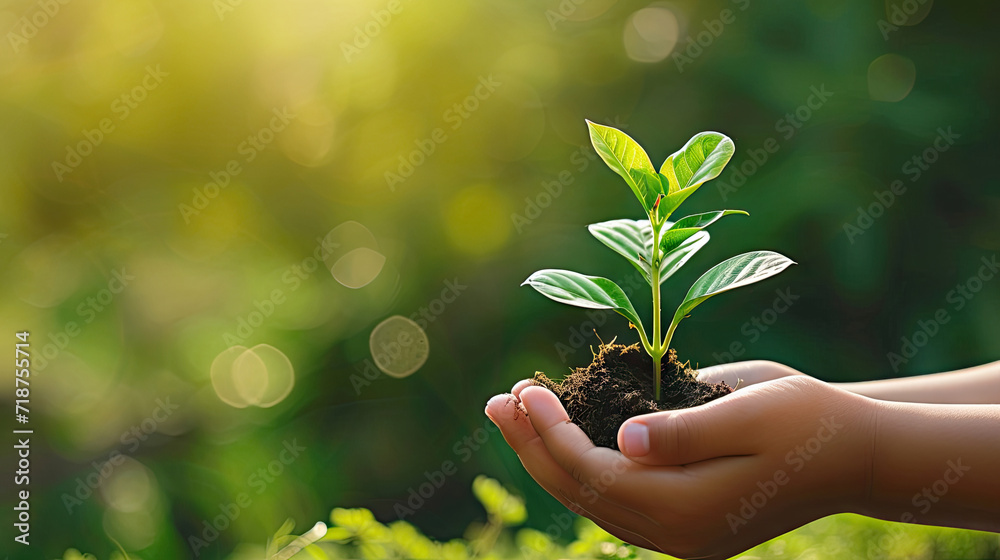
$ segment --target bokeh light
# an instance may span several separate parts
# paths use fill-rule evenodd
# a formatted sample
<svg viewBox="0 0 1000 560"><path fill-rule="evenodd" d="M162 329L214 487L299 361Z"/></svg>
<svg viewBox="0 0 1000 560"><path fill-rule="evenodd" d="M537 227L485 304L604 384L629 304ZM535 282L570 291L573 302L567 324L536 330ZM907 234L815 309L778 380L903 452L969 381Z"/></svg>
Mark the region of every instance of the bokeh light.
<svg viewBox="0 0 1000 560"><path fill-rule="evenodd" d="M260 344L251 348L237 345L226 349L217 356L211 365L210 374L212 385L220 400L236 408L245 408L252 405L263 408L269 408L284 400L293 389L295 380L293 367L289 359L279 349L267 344Z"/></svg>
<svg viewBox="0 0 1000 560"><path fill-rule="evenodd" d="M663 60L673 51L678 41L679 33L679 23L677 17L669 8L661 6L651 6L637 11L630 16L625 24L623 38L625 49L629 57L637 62L654 63Z"/></svg>
<svg viewBox="0 0 1000 560"><path fill-rule="evenodd" d="M132 513L149 508L156 498L156 489L154 477L149 469L131 457L120 458L121 464L117 466L111 465L114 469L107 481L99 487L104 500L111 508L124 513Z"/></svg>
<svg viewBox="0 0 1000 560"><path fill-rule="evenodd" d="M408 377L422 367L429 357L429 343L427 335L419 325L411 319L397 315L385 319L372 330L369 339L369 347L375 363L385 374L398 378Z"/></svg>
<svg viewBox="0 0 1000 560"><path fill-rule="evenodd" d="M262 408L269 408L283 401L293 390L295 383L295 378L293 365L286 355L273 346L266 344L260 344L250 349L247 353L252 353L263 366L267 376L267 380L264 390L256 394L257 398L251 403ZM239 360L234 364L234 368L238 367Z"/></svg>
<svg viewBox="0 0 1000 560"><path fill-rule="evenodd" d="M253 350L247 349L238 355L231 365L230 372L237 395L241 401L249 405L257 405L260 401L262 396L267 389L269 382L268 370L262 359Z"/></svg>
<svg viewBox="0 0 1000 560"><path fill-rule="evenodd" d="M324 261L335 279L347 288L357 289L366 286L378 277L386 262L386 258L378 249L378 243L374 235L363 225L354 221L347 221L329 231L321 244L327 252Z"/></svg>
<svg viewBox="0 0 1000 560"><path fill-rule="evenodd" d="M868 87L871 98L876 101L897 102L907 97L912 90L916 79L916 71L914 63L909 59L900 55L890 53L880 56L869 65L868 72Z"/></svg>
<svg viewBox="0 0 1000 560"><path fill-rule="evenodd" d="M155 540L161 520L160 490L152 471L138 461L130 457L119 457L117 466L109 462L105 468L113 468L108 478L98 488L108 508L104 513L102 526L107 533L129 549L141 549L150 546Z"/></svg>

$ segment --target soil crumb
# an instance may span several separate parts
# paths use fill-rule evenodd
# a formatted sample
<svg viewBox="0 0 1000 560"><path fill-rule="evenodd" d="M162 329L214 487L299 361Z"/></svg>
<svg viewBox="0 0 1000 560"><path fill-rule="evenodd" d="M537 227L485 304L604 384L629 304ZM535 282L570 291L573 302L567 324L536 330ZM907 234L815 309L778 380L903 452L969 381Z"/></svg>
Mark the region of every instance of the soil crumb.
<svg viewBox="0 0 1000 560"><path fill-rule="evenodd" d="M538 371L533 378L536 383L551 390L559 397L566 409L571 421L580 426L596 445L617 449L617 434L620 427L626 420L634 416L653 412L693 407L709 402L732 392L732 388L722 383L713 385L695 380L695 371L679 361L675 349L670 349L662 364L661 383L661 400L653 400L653 360L637 343L629 346L611 343L601 346L592 363L585 368L579 368L559 382L554 381Z"/></svg>

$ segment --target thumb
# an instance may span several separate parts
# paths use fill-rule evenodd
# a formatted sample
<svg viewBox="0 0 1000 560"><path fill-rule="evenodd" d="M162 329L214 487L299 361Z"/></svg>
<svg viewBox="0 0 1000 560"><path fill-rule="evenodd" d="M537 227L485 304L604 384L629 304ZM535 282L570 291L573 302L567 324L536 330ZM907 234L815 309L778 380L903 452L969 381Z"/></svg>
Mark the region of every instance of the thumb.
<svg viewBox="0 0 1000 560"><path fill-rule="evenodd" d="M756 454L759 450L759 431L754 427L759 423L760 411L753 399L742 398L738 392L709 403L692 408L654 413L631 418L623 424L618 433L618 445L623 454L636 462L648 465L683 465L718 457Z"/></svg>

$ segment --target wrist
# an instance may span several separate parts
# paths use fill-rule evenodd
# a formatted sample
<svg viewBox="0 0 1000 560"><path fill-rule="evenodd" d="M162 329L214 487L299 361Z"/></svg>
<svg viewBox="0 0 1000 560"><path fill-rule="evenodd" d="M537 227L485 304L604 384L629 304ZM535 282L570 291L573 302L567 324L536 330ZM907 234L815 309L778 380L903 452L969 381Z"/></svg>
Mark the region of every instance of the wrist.
<svg viewBox="0 0 1000 560"><path fill-rule="evenodd" d="M869 493L860 513L891 521L996 530L999 511L1000 486L993 473L1000 458L1000 407L983 405L943 405L895 402L872 400L874 414Z"/></svg>
<svg viewBox="0 0 1000 560"><path fill-rule="evenodd" d="M877 481L875 476L877 447L881 401L840 388L846 393L849 404L853 409L851 417L853 421L852 431L853 437L851 452L843 456L843 472L851 474L845 478L846 487L844 493L845 501L840 509L843 512L866 514L872 509Z"/></svg>
<svg viewBox="0 0 1000 560"><path fill-rule="evenodd" d="M824 442L821 452L826 458L821 469L810 470L802 469L807 478L808 493L816 499L816 505L821 504L821 516L839 513L856 513L865 514L869 511L873 485L873 468L878 406L877 401L818 382L823 392L822 397L809 403L804 418L816 418L819 423L832 428L827 431L833 436L817 432L815 439ZM807 451L813 451L807 444Z"/></svg>

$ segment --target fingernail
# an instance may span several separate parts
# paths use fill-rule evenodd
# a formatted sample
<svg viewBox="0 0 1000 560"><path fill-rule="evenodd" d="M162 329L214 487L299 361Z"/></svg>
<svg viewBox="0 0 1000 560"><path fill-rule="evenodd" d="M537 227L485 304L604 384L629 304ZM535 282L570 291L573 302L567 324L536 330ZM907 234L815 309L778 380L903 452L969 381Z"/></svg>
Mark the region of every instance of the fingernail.
<svg viewBox="0 0 1000 560"><path fill-rule="evenodd" d="M520 392L524 389L535 384L532 379L524 379L516 383L512 388L511 393L515 398L519 398Z"/></svg>
<svg viewBox="0 0 1000 560"><path fill-rule="evenodd" d="M500 402L505 401L508 396L500 394L501 395L496 395L490 398L486 405L485 409L485 413L492 422L497 425L497 423L494 417L493 413L498 412L497 408L500 407ZM493 410L491 414L491 409Z"/></svg>
<svg viewBox="0 0 1000 560"><path fill-rule="evenodd" d="M521 393L521 400L532 420L532 424L538 429L543 429L568 420L566 414L557 397L545 388L538 386L531 386L524 389Z"/></svg>
<svg viewBox="0 0 1000 560"><path fill-rule="evenodd" d="M641 457L647 455L650 450L650 446L649 431L647 426L638 422L634 422L624 426L622 441L624 454L633 457Z"/></svg>

